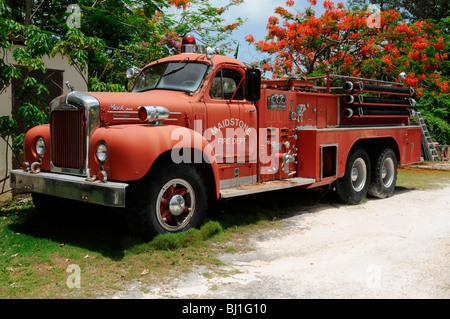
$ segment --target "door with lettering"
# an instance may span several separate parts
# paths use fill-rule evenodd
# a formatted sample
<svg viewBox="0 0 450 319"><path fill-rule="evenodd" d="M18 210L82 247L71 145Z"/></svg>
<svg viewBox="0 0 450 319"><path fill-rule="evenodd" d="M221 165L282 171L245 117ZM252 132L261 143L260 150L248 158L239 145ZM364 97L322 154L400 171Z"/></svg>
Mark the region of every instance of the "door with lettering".
<svg viewBox="0 0 450 319"><path fill-rule="evenodd" d="M220 68L215 72L206 94L205 99L207 111L207 128L205 132L206 137L213 147L216 157L218 163L235 163L251 161L254 156L256 161L256 151L252 151L254 146L256 149L256 107L251 103L245 101L244 92L244 71L230 68Z"/></svg>

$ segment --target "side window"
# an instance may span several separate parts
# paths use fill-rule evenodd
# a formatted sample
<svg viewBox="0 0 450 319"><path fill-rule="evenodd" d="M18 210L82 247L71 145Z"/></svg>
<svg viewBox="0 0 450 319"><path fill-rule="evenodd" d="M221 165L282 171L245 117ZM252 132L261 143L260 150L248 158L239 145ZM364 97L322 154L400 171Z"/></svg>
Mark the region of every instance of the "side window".
<svg viewBox="0 0 450 319"><path fill-rule="evenodd" d="M244 100L243 83L241 83L242 75L238 71L230 69L220 69L216 74L212 82L209 93L211 98L213 99L230 100L233 96L233 100Z"/></svg>

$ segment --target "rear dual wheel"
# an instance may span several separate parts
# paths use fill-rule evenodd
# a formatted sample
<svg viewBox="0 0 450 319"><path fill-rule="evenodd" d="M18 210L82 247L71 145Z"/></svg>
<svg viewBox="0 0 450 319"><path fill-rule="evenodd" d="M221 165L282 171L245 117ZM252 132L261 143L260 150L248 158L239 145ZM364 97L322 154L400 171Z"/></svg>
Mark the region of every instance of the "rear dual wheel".
<svg viewBox="0 0 450 319"><path fill-rule="evenodd" d="M366 198L367 194L373 197L380 198L386 198L392 196L396 185L397 175L397 159L394 151L390 148L384 148L380 153L376 159L372 167L368 153L362 149L358 149L351 154L346 165L345 175L336 181L336 188L338 196L345 203L351 205L359 203Z"/></svg>
<svg viewBox="0 0 450 319"><path fill-rule="evenodd" d="M386 198L392 196L395 189L397 177L397 159L394 151L390 148L386 148L381 151L373 168L373 172L371 181L368 192L369 195L376 198Z"/></svg>

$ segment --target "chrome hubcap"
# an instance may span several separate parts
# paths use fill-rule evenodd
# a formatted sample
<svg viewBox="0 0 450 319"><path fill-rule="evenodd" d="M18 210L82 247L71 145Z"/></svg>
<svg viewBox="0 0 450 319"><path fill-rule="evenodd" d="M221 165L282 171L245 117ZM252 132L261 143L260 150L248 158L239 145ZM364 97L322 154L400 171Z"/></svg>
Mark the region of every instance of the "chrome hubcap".
<svg viewBox="0 0 450 319"><path fill-rule="evenodd" d="M196 200L194 191L191 185L186 180L180 179L172 179L165 184L161 189L158 195L156 203L156 213L159 224L166 230L172 232L176 232L185 228L192 219L195 209Z"/></svg>
<svg viewBox="0 0 450 319"><path fill-rule="evenodd" d="M392 158L388 157L389 158L386 158L382 165L381 172L381 179L384 186L384 187L389 188L392 184L394 180L395 170L394 162L393 162Z"/></svg>
<svg viewBox="0 0 450 319"><path fill-rule="evenodd" d="M169 210L172 215L177 216L181 215L183 213L185 206L185 202L184 198L180 195L175 195L170 199L169 206Z"/></svg>
<svg viewBox="0 0 450 319"><path fill-rule="evenodd" d="M357 158L353 164L351 171L351 180L353 189L357 192L360 192L364 187L366 183L367 175L367 170L365 162L362 158Z"/></svg>

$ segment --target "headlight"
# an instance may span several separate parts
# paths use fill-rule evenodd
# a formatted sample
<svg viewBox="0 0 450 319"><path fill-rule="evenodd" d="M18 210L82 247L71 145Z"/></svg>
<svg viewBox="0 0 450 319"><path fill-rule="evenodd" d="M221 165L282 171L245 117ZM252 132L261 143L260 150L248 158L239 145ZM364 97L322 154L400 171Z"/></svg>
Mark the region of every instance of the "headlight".
<svg viewBox="0 0 450 319"><path fill-rule="evenodd" d="M35 148L37 155L39 155L41 158L44 155L46 150L46 146L45 141L43 137L39 137L36 141Z"/></svg>
<svg viewBox="0 0 450 319"><path fill-rule="evenodd" d="M98 143L96 151L96 156L99 161L99 162L104 163L106 162L108 154L108 149L106 143L107 142L102 141Z"/></svg>

